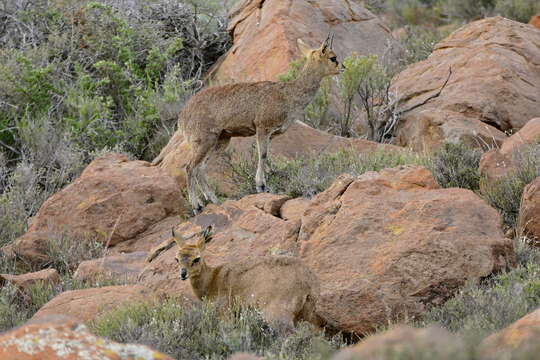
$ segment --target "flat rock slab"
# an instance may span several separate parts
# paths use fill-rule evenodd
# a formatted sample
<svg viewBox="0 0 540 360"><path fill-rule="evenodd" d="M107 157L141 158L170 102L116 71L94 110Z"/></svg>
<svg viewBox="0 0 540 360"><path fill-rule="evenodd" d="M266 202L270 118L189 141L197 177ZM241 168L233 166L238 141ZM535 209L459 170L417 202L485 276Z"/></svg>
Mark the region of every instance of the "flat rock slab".
<svg viewBox="0 0 540 360"><path fill-rule="evenodd" d="M141 251L137 252L108 256L101 258L84 261L80 263L74 275L74 279L81 281L85 281L114 279L126 283L134 283L143 267L146 265L145 260L148 252Z"/></svg>
<svg viewBox="0 0 540 360"><path fill-rule="evenodd" d="M127 285L123 286L109 286L105 287L66 291L56 296L42 307L30 320L34 321L54 315L60 315L67 316L81 322L87 322L93 320L100 315L126 304L149 301L154 300L154 294L151 290L140 285Z"/></svg>

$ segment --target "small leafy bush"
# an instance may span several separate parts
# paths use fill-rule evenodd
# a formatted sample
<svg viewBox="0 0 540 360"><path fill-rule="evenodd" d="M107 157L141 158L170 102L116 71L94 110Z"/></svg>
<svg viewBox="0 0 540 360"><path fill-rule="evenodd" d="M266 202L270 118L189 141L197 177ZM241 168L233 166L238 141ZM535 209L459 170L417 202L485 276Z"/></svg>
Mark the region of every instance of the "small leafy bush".
<svg viewBox="0 0 540 360"><path fill-rule="evenodd" d="M252 308L241 308L237 306L222 311L214 304L207 302L188 305L173 299L167 299L156 303L131 305L117 310L102 317L93 322L92 329L95 334L120 342L129 343L141 343L170 355L176 359L225 359L234 352L251 352L273 359L322 359L325 354L343 344L336 339L329 340L308 324L301 324L292 331L272 327L266 323L259 312Z"/></svg>
<svg viewBox="0 0 540 360"><path fill-rule="evenodd" d="M479 189L480 174L478 169L480 160L482 153L480 150L471 148L463 144L446 143L431 156L431 160L429 165L436 179L441 186L446 188L451 187L457 187L469 189L475 191Z"/></svg>
<svg viewBox="0 0 540 360"><path fill-rule="evenodd" d="M477 18L481 18L489 15L494 7L496 0L445 0L441 2L444 13L451 19L462 23L471 21Z"/></svg>
<svg viewBox="0 0 540 360"><path fill-rule="evenodd" d="M510 19L526 23L531 19L531 17L539 13L540 13L540 3L536 0L496 0L496 3L494 11L495 13Z"/></svg>
<svg viewBox="0 0 540 360"><path fill-rule="evenodd" d="M47 243L47 255L49 259L48 262L45 266L53 268L62 274L72 274L76 269L79 264L83 261L101 257L105 255L105 246L100 242L82 239L80 240L75 240L64 234L58 234L56 235L51 235Z"/></svg>
<svg viewBox="0 0 540 360"><path fill-rule="evenodd" d="M28 292L23 296L20 289L13 285L7 284L0 288L0 332L8 330L24 323L36 312L55 295L55 291L53 287L42 283L37 283L30 286Z"/></svg>
<svg viewBox="0 0 540 360"><path fill-rule="evenodd" d="M441 11L437 0L387 0L386 3L387 10L397 25L410 24L408 25L436 24L440 23Z"/></svg>
<svg viewBox="0 0 540 360"><path fill-rule="evenodd" d="M434 50L436 44L440 42L444 38L449 35L449 31L444 31L437 28L426 26L410 26L406 28L406 34L403 38L399 39L403 47L404 52L401 57L399 65L403 68L411 64L419 62L428 58Z"/></svg>
<svg viewBox="0 0 540 360"><path fill-rule="evenodd" d="M454 332L460 332L464 334L474 334L484 336L502 329L540 306L540 263L530 262L519 266L507 272L497 275L481 284L469 284L460 290L458 294L443 305L430 310L425 319L426 322L435 322Z"/></svg>

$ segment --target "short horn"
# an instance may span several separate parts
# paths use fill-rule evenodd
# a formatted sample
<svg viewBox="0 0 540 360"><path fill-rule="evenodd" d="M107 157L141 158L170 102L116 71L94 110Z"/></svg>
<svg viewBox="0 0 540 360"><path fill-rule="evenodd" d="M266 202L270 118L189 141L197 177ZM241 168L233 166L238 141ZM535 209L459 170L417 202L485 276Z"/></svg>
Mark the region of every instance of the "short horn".
<svg viewBox="0 0 540 360"><path fill-rule="evenodd" d="M330 49L333 49L333 45L335 33L332 33L331 39L330 42Z"/></svg>
<svg viewBox="0 0 540 360"><path fill-rule="evenodd" d="M330 33L328 33L328 35L324 42L323 43L321 47L321 48L323 51L326 50L329 44L330 37Z"/></svg>

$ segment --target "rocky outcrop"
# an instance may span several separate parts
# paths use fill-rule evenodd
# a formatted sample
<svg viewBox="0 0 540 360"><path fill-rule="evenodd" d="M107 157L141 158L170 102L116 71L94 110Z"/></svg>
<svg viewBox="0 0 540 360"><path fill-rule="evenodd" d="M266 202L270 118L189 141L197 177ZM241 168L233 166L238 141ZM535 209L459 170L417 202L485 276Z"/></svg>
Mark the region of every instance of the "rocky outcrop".
<svg viewBox="0 0 540 360"><path fill-rule="evenodd" d="M122 344L98 337L90 333L86 326L71 321L59 324L55 323L29 324L0 335L0 359L5 360L54 360L58 359L81 360L114 360L127 359L150 360L174 360L166 355L153 350L143 345L131 344Z"/></svg>
<svg viewBox="0 0 540 360"><path fill-rule="evenodd" d="M272 138L270 153L270 158L283 157L289 159L312 156L325 152L336 152L342 150L354 151L359 153L365 153L377 150L398 151L403 150L395 146L377 143L363 139L342 137L330 134L313 128L297 120L284 134ZM237 189L232 180L232 170L230 166L230 161L251 160L250 154L255 143L254 137L236 137L231 140L228 150L231 154L232 159L224 154L210 158L208 168L208 177L215 181L219 191L228 195L235 195ZM157 163L180 184L185 187L185 174L186 150L182 142L183 138L181 132L177 131L160 154Z"/></svg>
<svg viewBox="0 0 540 360"><path fill-rule="evenodd" d="M320 312L323 317L340 329L360 333L367 333L392 318L398 318L406 314L410 318L422 315L427 305L440 304L450 297L466 280L479 280L491 273L504 269L513 262L513 243L504 237L499 227L500 215L471 191L462 189L440 189L428 170L420 167L407 166L366 173L357 178L342 175L329 189L315 197L304 212L298 237L299 255L320 278L321 286Z"/></svg>
<svg viewBox="0 0 540 360"><path fill-rule="evenodd" d="M531 26L500 17L493 17L467 24L436 45L432 54L424 61L411 65L393 80L391 90L403 101L399 109L404 110L421 103L438 92L447 78L451 68L452 72L447 85L440 96L430 100L424 105L404 114L397 132L396 144L409 146L417 150L431 150L445 141L457 142L461 141L477 147L499 145L505 138L504 132L520 130L527 121L537 116L540 112L540 74L538 68L540 61L540 32Z"/></svg>
<svg viewBox="0 0 540 360"><path fill-rule="evenodd" d="M9 283L15 286L24 291L28 291L30 287L39 283L40 283L44 286L54 286L60 282L60 277L56 269L46 269L40 271L18 275L6 274L0 274L0 287L7 283Z"/></svg>
<svg viewBox="0 0 540 360"><path fill-rule="evenodd" d="M505 268L514 261L512 242L504 237L499 227L500 215L471 191L460 189L440 189L430 172L422 167L407 166L367 173L357 178L345 175L339 177L331 187L311 200L285 200L278 195L258 194L239 201L227 201L221 206L211 205L201 214L177 226L177 231L185 235L194 233L211 224L216 228L213 241L208 244L205 258L211 266L240 261L249 257L273 254L286 254L298 257L313 270L321 282L321 297L318 302L318 312L337 330L364 334L396 318L421 316L428 305L439 304L449 298L466 280L476 281ZM175 259L176 247L172 246L150 263L141 274L140 281L144 285L163 292L193 298L189 284L180 280ZM286 218L287 208L300 208Z"/></svg>
<svg viewBox="0 0 540 360"><path fill-rule="evenodd" d="M58 295L47 303L33 316L31 320L35 321L55 315L62 315L78 321L85 322L93 320L100 315L115 309L121 305L139 302L151 301L154 297L153 293L148 289L140 285L126 285L124 286L109 286L105 287L66 291Z"/></svg>
<svg viewBox="0 0 540 360"><path fill-rule="evenodd" d="M330 33L334 34L334 49L340 61L353 52L361 54L374 54L382 56L394 40L389 29L374 15L359 4L348 0L306 1L284 0L242 0L230 11L228 28L233 40L233 46L216 64L209 77L218 83L249 81L276 80L278 75L286 72L291 61L296 60L301 56L296 42L300 37L310 46L319 46Z"/></svg>
<svg viewBox="0 0 540 360"><path fill-rule="evenodd" d="M522 197L519 218L519 227L521 232L532 240L537 247L540 247L540 177L539 177L525 187Z"/></svg>
<svg viewBox="0 0 540 360"><path fill-rule="evenodd" d="M531 120L520 130L511 136L505 139L500 148L493 149L483 154L480 163L480 172L484 179L487 185L491 184L497 180L516 170L519 166L522 156L527 155L522 152L530 151L532 146L540 144L540 118L536 118Z"/></svg>
<svg viewBox="0 0 540 360"><path fill-rule="evenodd" d="M480 348L483 359L502 359L510 357L504 357L511 354L516 355L522 353L532 355L536 354L540 354L540 344L537 342L540 335L540 308L539 308L513 323L504 329L486 338L482 343ZM532 359L537 357L531 356Z"/></svg>
<svg viewBox="0 0 540 360"><path fill-rule="evenodd" d="M440 358L447 359L453 358L462 353L463 349L463 345L461 341L444 329L435 326L424 328L415 328L403 325L400 325L390 330L368 337L356 345L348 347L342 350L335 355L331 360L358 360L362 359L371 360L384 360L405 355L414 359L414 354L429 354L431 358L436 359Z"/></svg>
<svg viewBox="0 0 540 360"><path fill-rule="evenodd" d="M187 213L178 183L163 170L143 161L130 161L123 155L111 154L93 161L74 182L48 199L42 206L33 220L28 232L16 240L9 250L19 257L36 264L45 263L48 258L47 253L48 241L53 237L64 236L73 241L88 241L95 240L113 246L133 238L161 220L170 216Z"/></svg>

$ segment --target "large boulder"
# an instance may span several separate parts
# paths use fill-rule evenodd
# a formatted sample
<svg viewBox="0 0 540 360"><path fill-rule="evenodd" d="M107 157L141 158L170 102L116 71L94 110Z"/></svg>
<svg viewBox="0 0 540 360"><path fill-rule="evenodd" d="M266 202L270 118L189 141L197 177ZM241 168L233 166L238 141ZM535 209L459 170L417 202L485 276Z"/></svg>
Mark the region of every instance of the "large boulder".
<svg viewBox="0 0 540 360"><path fill-rule="evenodd" d="M150 360L173 360L171 357L151 349L143 345L133 344L120 344L91 334L85 326L71 321L61 323L46 323L25 325L9 332L0 335L0 359L5 360L54 360L58 359L75 360L114 360L127 359Z"/></svg>
<svg viewBox="0 0 540 360"><path fill-rule="evenodd" d="M423 102L437 93L452 71L448 84L439 96L430 100L425 104L403 115L397 131L396 143L419 150L429 150L435 148L445 141L464 142L477 147L501 144L505 137L504 132L512 130L517 131L540 113L540 72L537 67L540 62L540 32L531 26L500 17L493 17L474 22L464 26L436 45L432 54L425 60L408 67L393 80L391 89L402 102L400 109L405 110Z"/></svg>
<svg viewBox="0 0 540 360"><path fill-rule="evenodd" d="M499 226L499 214L471 191L460 189L440 189L429 171L421 167L399 167L365 174L356 178L346 175L339 177L331 187L311 200L283 199L277 195L263 194L253 195L238 201L227 201L221 206L211 205L201 214L177 226L177 231L186 235L192 234L211 224L216 227L214 239L208 244L205 258L211 267L243 260L249 257L273 254L286 254L301 258L320 279L321 287L318 312L332 327L342 331L365 334L395 318L422 316L427 306L441 303L453 295L458 288L467 281L477 281L505 268L514 261L512 242L504 237ZM144 285L166 293L194 298L188 281L181 281L174 258L177 248L173 246L154 259L141 274L140 281Z"/></svg>
<svg viewBox="0 0 540 360"><path fill-rule="evenodd" d="M74 182L48 199L42 206L33 220L28 232L16 240L8 250L27 261L38 264L48 261L47 249L49 238L63 236L73 241L90 241L94 240L113 246L136 237L157 222L172 215L185 214L187 210L179 187L175 180L163 170L143 161L129 161L125 155L110 154L104 157L94 160Z"/></svg>
<svg viewBox="0 0 540 360"><path fill-rule="evenodd" d="M522 197L519 218L519 227L522 233L533 240L536 246L540 247L540 177L537 177L536 179L525 187Z"/></svg>
<svg viewBox="0 0 540 360"><path fill-rule="evenodd" d="M151 301L154 299L154 293L150 290L140 285L126 285L122 286L109 286L105 287L66 291L58 295L41 307L30 320L35 321L57 315L67 316L72 319L83 322L88 322L105 313L115 309L122 305L131 303Z"/></svg>
<svg viewBox="0 0 540 360"><path fill-rule="evenodd" d="M304 212L298 237L299 255L320 278L321 288L320 310L323 317L340 329L365 334L391 319L406 316L413 318L422 315L427 306L441 304L468 280L478 281L492 273L504 269L514 261L512 241L504 237L501 231L499 214L471 191L462 189L440 189L429 170L422 167L407 166L366 173L357 178L342 176L326 191L316 196Z"/></svg>
<svg viewBox="0 0 540 360"><path fill-rule="evenodd" d="M526 152L532 150L532 147L540 143L540 118L535 118L526 123L524 127L511 136L505 139L500 147L490 150L483 154L480 163L480 172L485 180L485 185L489 185L519 168L523 155L528 156Z"/></svg>
<svg viewBox="0 0 540 360"><path fill-rule="evenodd" d="M480 348L483 359L503 359L510 358L508 355L519 353L525 353L531 355L536 354L536 357L522 357L524 358L537 359L540 352L540 345L538 341L540 334L540 308L539 308L513 323L504 329L488 337L482 342Z"/></svg>
<svg viewBox="0 0 540 360"><path fill-rule="evenodd" d="M342 150L354 151L360 154L378 150L395 151L402 150L395 146L377 143L363 139L353 138L347 138L330 134L313 128L297 120L285 133L272 139L270 153L270 157L281 157L289 159L312 156L325 152L336 152ZM222 154L209 160L208 173L209 178L215 181L219 190L228 195L234 195L237 189L232 179L231 161L238 161L244 159L251 160L250 153L254 147L255 137L236 137L231 140L228 150L231 155ZM174 177L179 184L185 185L186 150L183 143L183 137L180 131L177 131L158 157L154 162L167 171L167 173Z"/></svg>
<svg viewBox="0 0 540 360"><path fill-rule="evenodd" d="M383 360L397 358L417 358L417 354L422 354L423 358L442 359L451 359L463 352L463 344L459 339L444 329L435 326L424 328L415 328L403 325L398 325L393 329L368 337L356 345L348 347L342 350L335 355L331 360Z"/></svg>
<svg viewBox="0 0 540 360"><path fill-rule="evenodd" d="M219 83L230 82L276 80L278 75L286 72L291 61L297 60L300 56L296 41L300 38L313 47L320 45L330 33L334 34L334 49L340 60L356 52L360 54L374 54L382 56L394 40L389 29L373 14L358 3L347 0L327 0L323 2L287 0L242 0L231 10L228 29L233 39L233 46L218 62L210 74L210 78Z"/></svg>

